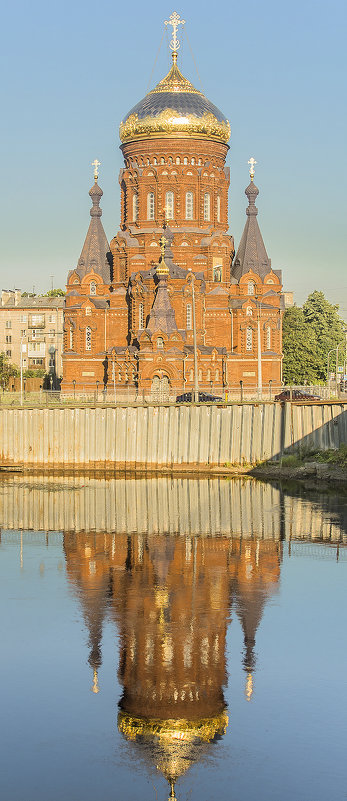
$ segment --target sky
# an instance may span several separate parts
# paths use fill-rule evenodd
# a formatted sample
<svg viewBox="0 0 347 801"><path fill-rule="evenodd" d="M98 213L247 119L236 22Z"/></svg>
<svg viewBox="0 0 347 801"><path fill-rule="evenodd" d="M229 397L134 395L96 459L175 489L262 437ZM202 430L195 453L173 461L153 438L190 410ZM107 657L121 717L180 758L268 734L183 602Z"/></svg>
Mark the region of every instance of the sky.
<svg viewBox="0 0 347 801"><path fill-rule="evenodd" d="M122 166L118 129L122 117L166 74L170 60L166 36L157 55L166 20L175 9L187 21L178 60L182 72L215 103L229 119L232 132L227 163L231 170L229 226L237 247L243 230L247 201L243 192L249 181L247 161L252 155L257 161L255 180L260 192L257 202L260 226L273 269L282 269L285 289L292 292L299 306L314 289L322 290L331 302L340 304L340 313L347 321L346 230L347 209L346 176L347 105L346 92L345 39L347 8L343 0L275 2L270 0L204 5L194 0L175 7L152 0L151 5L134 0L130 6L106 0L75 0L56 2L15 0L2 8L1 86L0 93L2 120L0 128L2 167L0 266L1 289L17 287L42 293L53 286L64 288L68 271L77 264L89 223L89 190L93 182L91 162L97 157L101 163L99 182L103 190L103 223L109 241L119 229L119 171Z"/></svg>

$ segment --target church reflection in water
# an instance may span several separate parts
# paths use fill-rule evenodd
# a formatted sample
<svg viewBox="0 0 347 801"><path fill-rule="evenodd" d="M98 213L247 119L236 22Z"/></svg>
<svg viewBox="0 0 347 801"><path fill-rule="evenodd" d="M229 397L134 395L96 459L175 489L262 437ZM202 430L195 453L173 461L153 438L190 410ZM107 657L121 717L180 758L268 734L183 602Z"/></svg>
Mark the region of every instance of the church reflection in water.
<svg viewBox="0 0 347 801"><path fill-rule="evenodd" d="M123 690L119 705L118 730L132 743L137 754L156 766L170 783L170 798L175 798L175 782L193 764L203 758L211 743L224 734L229 723L223 691L227 681L226 656L226 634L232 608L240 619L244 635L243 667L245 672L245 690L248 701L252 697L255 665L255 638L266 601L278 588L283 545L278 539L254 539L168 534L64 533L64 544L68 576L80 600L89 634L89 661L93 674L92 691L98 693L98 670L101 664L101 642L103 623L106 618L115 620L120 638L119 677Z"/></svg>

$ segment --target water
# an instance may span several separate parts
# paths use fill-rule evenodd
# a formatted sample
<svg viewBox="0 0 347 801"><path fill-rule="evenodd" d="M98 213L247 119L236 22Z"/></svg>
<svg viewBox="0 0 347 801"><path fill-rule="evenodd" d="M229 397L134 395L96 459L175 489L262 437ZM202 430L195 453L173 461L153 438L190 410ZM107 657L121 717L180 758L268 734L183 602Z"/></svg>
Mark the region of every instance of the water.
<svg viewBox="0 0 347 801"><path fill-rule="evenodd" d="M347 540L347 497L293 487L285 489L252 480L151 478L110 480L9 476L0 483L1 683L0 784L3 801L151 801L171 798L205 801L220 798L254 801L298 799L302 801L339 801L347 798L345 764L347 737L346 706L347 663L346 624Z"/></svg>

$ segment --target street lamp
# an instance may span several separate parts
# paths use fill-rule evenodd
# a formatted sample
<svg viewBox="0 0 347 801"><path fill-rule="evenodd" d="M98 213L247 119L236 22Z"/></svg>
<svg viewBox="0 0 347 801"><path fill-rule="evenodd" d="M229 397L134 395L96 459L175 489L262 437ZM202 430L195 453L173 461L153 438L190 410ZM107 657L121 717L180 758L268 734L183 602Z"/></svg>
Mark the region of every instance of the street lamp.
<svg viewBox="0 0 347 801"><path fill-rule="evenodd" d="M73 385L73 386L74 400L75 398L75 393L76 381L74 378L72 381Z"/></svg>
<svg viewBox="0 0 347 801"><path fill-rule="evenodd" d="M198 374L197 355L196 329L195 299L195 288L194 283L195 279L195 275L191 268L188 269L191 274L192 294L193 318L193 336L194 358L194 388L193 393L194 403L198 402L199 398Z"/></svg>

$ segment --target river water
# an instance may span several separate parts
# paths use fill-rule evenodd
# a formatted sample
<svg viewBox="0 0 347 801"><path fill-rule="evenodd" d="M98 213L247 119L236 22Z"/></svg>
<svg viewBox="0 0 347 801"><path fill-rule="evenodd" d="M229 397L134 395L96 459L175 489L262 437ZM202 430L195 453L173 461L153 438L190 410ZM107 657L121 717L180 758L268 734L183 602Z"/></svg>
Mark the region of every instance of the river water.
<svg viewBox="0 0 347 801"><path fill-rule="evenodd" d="M1 703L0 770L1 798L7 801L158 801L168 799L210 801L222 798L234 801L342 801L346 799L347 695L346 593L347 583L347 496L292 486L282 487L247 479L111 479L10 475L0 482Z"/></svg>

